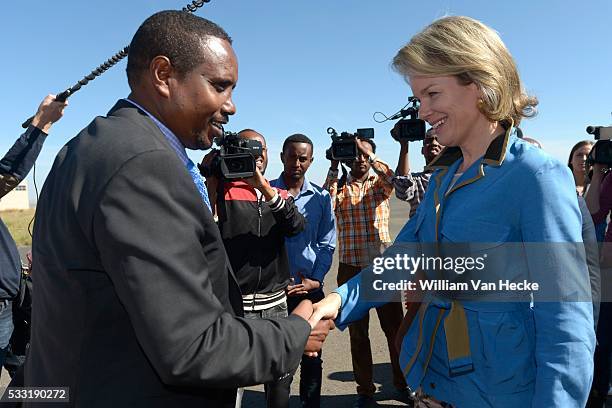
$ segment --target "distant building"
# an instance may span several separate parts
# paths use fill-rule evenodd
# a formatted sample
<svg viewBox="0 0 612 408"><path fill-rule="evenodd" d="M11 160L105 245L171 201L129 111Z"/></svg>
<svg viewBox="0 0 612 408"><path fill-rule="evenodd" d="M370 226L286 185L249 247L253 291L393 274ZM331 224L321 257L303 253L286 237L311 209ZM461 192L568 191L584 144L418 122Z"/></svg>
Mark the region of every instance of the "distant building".
<svg viewBox="0 0 612 408"><path fill-rule="evenodd" d="M0 199L0 211L11 210L22 210L30 208L29 201L28 188L27 181L25 180L20 183L20 184L7 194Z"/></svg>

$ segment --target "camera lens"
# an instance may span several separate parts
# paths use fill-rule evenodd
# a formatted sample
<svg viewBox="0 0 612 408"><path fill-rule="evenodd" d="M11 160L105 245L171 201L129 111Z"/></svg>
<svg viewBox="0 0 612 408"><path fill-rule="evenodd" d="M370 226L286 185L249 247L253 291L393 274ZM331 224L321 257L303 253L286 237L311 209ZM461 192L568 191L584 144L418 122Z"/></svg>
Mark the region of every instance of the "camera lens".
<svg viewBox="0 0 612 408"><path fill-rule="evenodd" d="M234 158L236 159L227 160L226 162L228 170L233 173L243 172L248 171L248 163L245 162L245 158Z"/></svg>

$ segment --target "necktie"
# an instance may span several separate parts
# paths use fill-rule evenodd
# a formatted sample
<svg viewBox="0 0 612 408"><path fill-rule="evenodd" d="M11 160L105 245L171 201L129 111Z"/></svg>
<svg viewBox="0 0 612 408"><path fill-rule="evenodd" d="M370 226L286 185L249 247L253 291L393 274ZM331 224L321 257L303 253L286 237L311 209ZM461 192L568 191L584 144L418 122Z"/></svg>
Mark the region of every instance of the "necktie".
<svg viewBox="0 0 612 408"><path fill-rule="evenodd" d="M187 164L187 168L201 196L204 202L211 212L212 213L211 205L209 200L207 188L204 180L197 167L190 158Z"/></svg>

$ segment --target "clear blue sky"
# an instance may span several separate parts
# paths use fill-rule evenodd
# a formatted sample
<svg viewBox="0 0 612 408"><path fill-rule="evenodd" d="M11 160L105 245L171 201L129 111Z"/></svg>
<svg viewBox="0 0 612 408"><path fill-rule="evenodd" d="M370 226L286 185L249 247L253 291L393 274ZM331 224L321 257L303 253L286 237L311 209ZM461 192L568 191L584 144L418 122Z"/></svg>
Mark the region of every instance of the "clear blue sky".
<svg viewBox="0 0 612 408"><path fill-rule="evenodd" d="M395 167L399 147L388 135L393 122L378 124L371 119L374 112L393 113L405 104L411 92L401 77L391 70L390 61L401 46L431 21L445 15L467 15L480 20L497 30L515 58L526 88L540 99L538 116L521 124L525 133L540 140L548 152L565 161L572 145L578 140L592 138L583 131L588 124L609 125L612 121L612 32L610 28L612 1L486 1L432 0L422 3L405 0L366 1L330 0L257 1L253 0L213 0L196 13L218 23L231 34L239 60L239 81L234 98L238 111L227 128L236 131L246 127L257 129L267 138L270 152L267 176L274 179L280 172L280 147L285 137L296 132L305 133L315 141L315 161L309 172L311 180L322 183L328 164L322 155L330 140L324 130L331 125L339 131L374 126L380 156ZM0 154L6 151L21 132L20 123L33 113L44 94L63 91L130 42L132 35L143 20L155 11L181 8L185 0L116 1L35 1L3 3L0 31L4 58L1 68L4 100L0 114ZM58 150L96 115L104 115L116 100L128 95L124 60L73 96L63 119L54 127L37 163L37 181L40 188ZM423 162L416 145L411 151L412 168L419 171ZM189 152L193 160L200 160L203 152Z"/></svg>

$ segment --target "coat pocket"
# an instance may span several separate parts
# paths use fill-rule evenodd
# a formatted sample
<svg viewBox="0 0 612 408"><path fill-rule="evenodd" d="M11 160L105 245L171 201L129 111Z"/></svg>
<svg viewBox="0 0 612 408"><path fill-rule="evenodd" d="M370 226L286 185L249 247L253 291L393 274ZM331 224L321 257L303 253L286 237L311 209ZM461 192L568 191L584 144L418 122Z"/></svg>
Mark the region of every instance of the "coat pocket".
<svg viewBox="0 0 612 408"><path fill-rule="evenodd" d="M476 314L476 318L467 320L471 323L469 328L476 380L485 394L509 394L524 391L534 387L536 373L535 358L535 337L534 322L531 309L503 312L468 312Z"/></svg>

